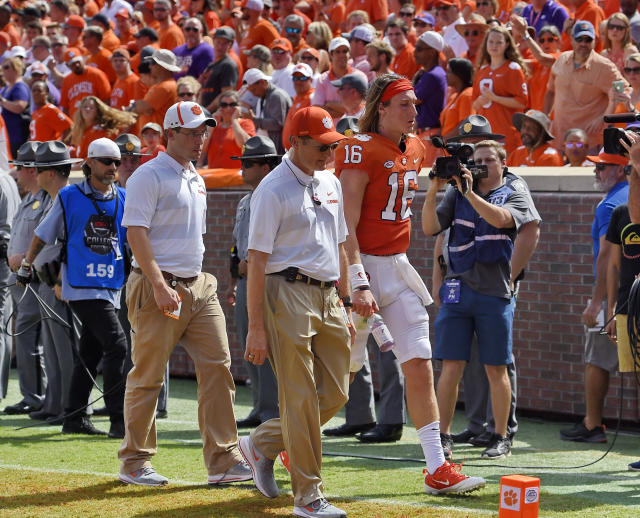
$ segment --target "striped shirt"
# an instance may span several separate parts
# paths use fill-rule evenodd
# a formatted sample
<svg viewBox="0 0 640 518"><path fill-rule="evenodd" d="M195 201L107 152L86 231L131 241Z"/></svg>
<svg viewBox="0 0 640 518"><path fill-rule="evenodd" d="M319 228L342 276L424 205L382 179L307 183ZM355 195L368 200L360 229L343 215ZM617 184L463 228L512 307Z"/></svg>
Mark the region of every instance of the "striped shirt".
<svg viewBox="0 0 640 518"><path fill-rule="evenodd" d="M155 259L161 270L179 277L189 277L198 275L201 271L204 251L204 244L202 236L206 231L206 208L207 196L204 181L196 171L192 164L186 169L166 153L160 152L158 156L138 168L127 182L127 194L123 222L125 227L140 226L148 229L147 235L151 245ZM140 267L134 256L133 267Z"/></svg>

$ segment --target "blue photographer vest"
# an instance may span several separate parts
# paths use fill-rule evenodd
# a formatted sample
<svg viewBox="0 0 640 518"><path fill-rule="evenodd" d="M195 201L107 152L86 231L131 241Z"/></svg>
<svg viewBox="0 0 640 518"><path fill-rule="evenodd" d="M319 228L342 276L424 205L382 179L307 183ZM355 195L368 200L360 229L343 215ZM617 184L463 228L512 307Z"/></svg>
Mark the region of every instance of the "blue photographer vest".
<svg viewBox="0 0 640 518"><path fill-rule="evenodd" d="M77 288L108 289L117 290L122 288L125 277L124 242L126 238L126 230L121 224L124 208L125 190L117 186L117 196L107 200L96 199L92 193L86 194L76 184L64 188L58 193L63 211L67 239L66 246L67 279L70 286Z"/></svg>
<svg viewBox="0 0 640 518"><path fill-rule="evenodd" d="M457 192L454 213L454 220L451 227L448 248L450 266L454 273L460 274L470 269L475 262L487 264L505 262L509 262L513 251L513 242L509 234L505 233L505 229L500 229L492 226L479 216L467 199ZM504 185L489 194L486 201L494 205L500 206L504 205L510 194L515 191L508 185Z"/></svg>

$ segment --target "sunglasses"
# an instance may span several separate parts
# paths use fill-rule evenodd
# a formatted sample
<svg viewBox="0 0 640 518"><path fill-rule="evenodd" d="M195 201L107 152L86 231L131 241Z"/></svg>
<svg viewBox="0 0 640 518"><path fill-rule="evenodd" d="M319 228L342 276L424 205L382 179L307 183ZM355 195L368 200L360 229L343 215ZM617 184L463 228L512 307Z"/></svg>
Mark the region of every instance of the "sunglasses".
<svg viewBox="0 0 640 518"><path fill-rule="evenodd" d="M633 74L640 73L640 67L633 67L635 68L628 67L624 67L624 72L629 75Z"/></svg>
<svg viewBox="0 0 640 518"><path fill-rule="evenodd" d="M445 11L449 9L452 6L439 6L441 7L436 7L436 13L441 11Z"/></svg>
<svg viewBox="0 0 640 518"><path fill-rule="evenodd" d="M583 37L576 38L575 41L579 43L589 43L593 42L593 38L587 36L583 36Z"/></svg>
<svg viewBox="0 0 640 518"><path fill-rule="evenodd" d="M12 69L12 66L8 65L4 66L3 65L2 70L8 70Z"/></svg>
<svg viewBox="0 0 640 518"><path fill-rule="evenodd" d="M626 30L626 26L616 25L608 25L608 30L620 31L624 31Z"/></svg>
<svg viewBox="0 0 640 518"><path fill-rule="evenodd" d="M566 142L565 145L567 149L582 149L582 148L586 147L586 144L582 142Z"/></svg>
<svg viewBox="0 0 640 518"><path fill-rule="evenodd" d="M285 53L286 51L282 49L272 49L271 52L272 54L281 55Z"/></svg>
<svg viewBox="0 0 640 518"><path fill-rule="evenodd" d="M488 6L492 4L489 2L483 1L485 2L477 2L476 5L477 7L484 6Z"/></svg>
<svg viewBox="0 0 640 518"><path fill-rule="evenodd" d="M294 75L293 77L292 75L292 80L295 82L299 81L303 81L310 80L311 78L299 75Z"/></svg>
<svg viewBox="0 0 640 518"><path fill-rule="evenodd" d="M463 32L464 37L467 37L472 36L476 37L480 35L480 31L478 30L467 30Z"/></svg>
<svg viewBox="0 0 640 518"><path fill-rule="evenodd" d="M180 129L179 133L181 133L188 137L201 140L205 138L207 134L207 132L193 132L185 131L182 129Z"/></svg>
<svg viewBox="0 0 640 518"><path fill-rule="evenodd" d="M550 37L546 38L542 37L538 39L538 42L542 44L549 43L551 43L558 40L558 38L554 37Z"/></svg>
<svg viewBox="0 0 640 518"><path fill-rule="evenodd" d="M238 105L238 103L236 102L232 102L228 103L224 102L220 102L219 105L222 108L237 107Z"/></svg>
<svg viewBox="0 0 640 518"><path fill-rule="evenodd" d="M168 9L164 7L155 7L154 6L153 11L168 11Z"/></svg>
<svg viewBox="0 0 640 518"><path fill-rule="evenodd" d="M413 17L413 12L401 11L399 11L399 15L405 17Z"/></svg>
<svg viewBox="0 0 640 518"><path fill-rule="evenodd" d="M115 164L116 167L119 167L121 164L121 160L118 159L108 158L97 157L94 159L106 166L111 166L109 165Z"/></svg>
<svg viewBox="0 0 640 518"><path fill-rule="evenodd" d="M285 32L289 34L297 34L301 32L301 28L297 27L285 27Z"/></svg>
<svg viewBox="0 0 640 518"><path fill-rule="evenodd" d="M186 32L199 32L199 28L189 26L191 27L185 27L184 30Z"/></svg>
<svg viewBox="0 0 640 518"><path fill-rule="evenodd" d="M329 151L333 151L337 148L338 144L339 143L333 143L333 144L317 146L311 146L314 147L318 151L322 153Z"/></svg>
<svg viewBox="0 0 640 518"><path fill-rule="evenodd" d="M601 164L601 163L595 165L595 169L598 171L604 171L610 164Z"/></svg>
<svg viewBox="0 0 640 518"><path fill-rule="evenodd" d="M303 61L313 61L318 59L312 55L307 54L300 57L300 60Z"/></svg>
<svg viewBox="0 0 640 518"><path fill-rule="evenodd" d="M422 28L427 26L428 25L424 22L420 21L414 21L413 24L415 27L419 27Z"/></svg>
<svg viewBox="0 0 640 518"><path fill-rule="evenodd" d="M178 97L182 98L186 97L195 96L195 93L193 92L183 92L181 93L177 93Z"/></svg>

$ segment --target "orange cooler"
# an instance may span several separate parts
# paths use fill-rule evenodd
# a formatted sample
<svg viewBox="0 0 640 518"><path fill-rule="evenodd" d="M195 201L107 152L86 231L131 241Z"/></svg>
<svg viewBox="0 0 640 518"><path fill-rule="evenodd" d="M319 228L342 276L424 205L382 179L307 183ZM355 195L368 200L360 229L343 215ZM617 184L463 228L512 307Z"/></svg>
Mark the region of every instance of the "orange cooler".
<svg viewBox="0 0 640 518"><path fill-rule="evenodd" d="M499 518L537 518L539 507L540 479L538 478L520 475L501 476Z"/></svg>

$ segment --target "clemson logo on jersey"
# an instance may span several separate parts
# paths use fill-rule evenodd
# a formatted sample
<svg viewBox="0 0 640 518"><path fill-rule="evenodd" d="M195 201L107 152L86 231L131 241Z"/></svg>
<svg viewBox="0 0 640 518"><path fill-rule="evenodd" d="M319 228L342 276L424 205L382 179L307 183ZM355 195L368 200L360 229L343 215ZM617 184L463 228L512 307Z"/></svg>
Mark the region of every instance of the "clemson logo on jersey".
<svg viewBox="0 0 640 518"><path fill-rule="evenodd" d="M384 167L389 169L394 167L394 161L390 160L389 160L384 163Z"/></svg>
<svg viewBox="0 0 640 518"><path fill-rule="evenodd" d="M362 134L358 134L353 137L363 142L366 142L372 139L370 135Z"/></svg>
<svg viewBox="0 0 640 518"><path fill-rule="evenodd" d="M202 114L202 110L199 105L196 104L191 107L191 112L195 115L197 116Z"/></svg>
<svg viewBox="0 0 640 518"><path fill-rule="evenodd" d="M333 128L333 124L332 119L328 116L327 116L322 119L322 123L326 129L331 129Z"/></svg>

